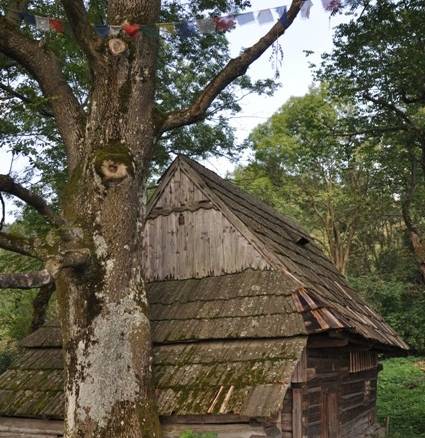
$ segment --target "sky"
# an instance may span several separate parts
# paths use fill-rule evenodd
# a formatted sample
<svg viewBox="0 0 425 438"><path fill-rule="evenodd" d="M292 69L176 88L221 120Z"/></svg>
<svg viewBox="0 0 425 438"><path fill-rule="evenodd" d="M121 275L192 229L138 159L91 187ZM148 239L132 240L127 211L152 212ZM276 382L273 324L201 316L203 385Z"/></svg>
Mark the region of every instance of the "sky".
<svg viewBox="0 0 425 438"><path fill-rule="evenodd" d="M321 54L332 49L332 39L335 26L347 19L343 15L338 15L330 19L329 12L324 12L320 0L313 0L313 6L311 10L309 19L303 19L299 16L279 40L284 54L283 61L279 69L281 86L272 97L266 96L251 95L244 98L241 102L242 111L230 120L235 130L237 141L242 142L256 125L265 121L284 104L286 100L292 96L301 96L305 94L312 83L312 73L309 67L309 62L319 62ZM254 22L237 28L227 34L230 44L231 56L236 58L242 49L248 47L253 44L267 32L274 23L268 23L262 26ZM270 59L271 51L270 49L249 67L248 73L254 80L274 77L274 70ZM231 162L224 158L212 158L202 162L205 166L223 176L232 171L237 163ZM255 11L262 9L286 5L289 7L290 0L251 0L252 7L249 9ZM0 151L0 173L8 173L11 162L11 156L5 151ZM24 166L25 162L21 159L13 162L13 171L17 171ZM8 201L8 221L12 220L13 206ZM241 160L242 164L248 159L249 155L245 153ZM313 55L306 57L305 51L313 51Z"/></svg>
<svg viewBox="0 0 425 438"><path fill-rule="evenodd" d="M313 6L311 10L309 20L298 17L279 40L284 55L282 64L279 69L281 86L272 97L266 96L250 95L241 101L242 110L235 118L231 119L231 123L235 130L238 141L244 140L256 125L265 121L275 112L292 96L301 96L305 94L312 83L312 73L309 67L310 62L316 63L320 61L321 54L332 49L332 42L335 26L348 19L343 15L338 15L330 18L329 12L324 11L320 0L313 0ZM265 34L273 23L260 26L257 22L239 27L227 34L230 42L232 58L237 56L242 48L252 45L264 34ZM270 60L271 50L269 49L249 68L248 73L253 79L261 79L272 78L275 74ZM235 169L235 164L224 158L206 160L202 163L207 167L223 176ZM257 10L291 4L288 0L251 0L252 10ZM306 57L305 51L314 51L313 55ZM246 161L246 155L242 160Z"/></svg>

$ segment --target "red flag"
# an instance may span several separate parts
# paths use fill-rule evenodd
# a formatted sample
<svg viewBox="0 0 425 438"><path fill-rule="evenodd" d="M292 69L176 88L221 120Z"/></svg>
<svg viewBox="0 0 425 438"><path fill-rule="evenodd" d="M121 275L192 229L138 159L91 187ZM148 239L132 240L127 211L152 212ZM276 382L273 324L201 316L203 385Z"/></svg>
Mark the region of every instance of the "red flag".
<svg viewBox="0 0 425 438"><path fill-rule="evenodd" d="M123 31L127 33L130 37L133 37L138 34L139 31L142 25L138 24L123 23L122 27Z"/></svg>
<svg viewBox="0 0 425 438"><path fill-rule="evenodd" d="M223 17L213 17L215 23L215 27L217 32L225 32L234 28L236 24L234 16L225 16Z"/></svg>
<svg viewBox="0 0 425 438"><path fill-rule="evenodd" d="M61 20L49 18L49 23L50 29L51 29L59 33L64 33L64 26L62 21Z"/></svg>

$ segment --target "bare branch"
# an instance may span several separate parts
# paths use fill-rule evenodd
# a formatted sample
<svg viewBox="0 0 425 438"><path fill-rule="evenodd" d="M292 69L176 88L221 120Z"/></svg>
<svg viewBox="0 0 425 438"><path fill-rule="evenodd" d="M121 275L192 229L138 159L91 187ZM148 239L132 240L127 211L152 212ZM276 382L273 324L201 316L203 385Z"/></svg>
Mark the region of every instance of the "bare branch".
<svg viewBox="0 0 425 438"><path fill-rule="evenodd" d="M42 269L44 270L39 271L24 273L18 273L0 274L0 289L6 289L10 288L19 289L28 289L37 288L48 285L54 281L47 269Z"/></svg>
<svg viewBox="0 0 425 438"><path fill-rule="evenodd" d="M43 270L33 272L21 273L4 273L0 274L0 289L10 288L21 289L28 289L37 288L51 284L62 269L69 268L76 268L87 264L90 257L90 253L88 249L83 248L78 250L71 250L59 255L51 257L48 259Z"/></svg>
<svg viewBox="0 0 425 438"><path fill-rule="evenodd" d="M0 232L0 248L17 253L23 255L40 259L39 255L34 247L34 242L31 240L9 234L8 233Z"/></svg>
<svg viewBox="0 0 425 438"><path fill-rule="evenodd" d="M57 215L49 206L43 198L37 194L30 191L21 185L15 182L11 176L7 175L0 175L0 191L5 192L17 197L32 207L53 224L59 226L64 224L64 220Z"/></svg>
<svg viewBox="0 0 425 438"><path fill-rule="evenodd" d="M50 257L44 265L54 279L60 271L65 268L75 268L80 267L87 264L89 260L90 256L90 251L85 248L81 248L83 249L70 250L58 255Z"/></svg>
<svg viewBox="0 0 425 438"><path fill-rule="evenodd" d="M39 291L33 301L33 315L31 325L31 331L33 332L39 328L45 323L46 319L46 315L49 302L52 295L55 290L55 286L54 282L49 284L41 287Z"/></svg>
<svg viewBox="0 0 425 438"><path fill-rule="evenodd" d="M0 225L0 230L2 230L5 222L6 210L5 202L3 196L1 192L0 193L0 200L2 212L1 216Z"/></svg>
<svg viewBox="0 0 425 438"><path fill-rule="evenodd" d="M99 52L95 49L101 45L101 40L94 31L93 27L89 24L85 7L82 0L62 0L62 3L76 40L77 40L81 48L87 56L90 63L100 60Z"/></svg>
<svg viewBox="0 0 425 438"><path fill-rule="evenodd" d="M24 95L18 92L11 87L5 84L0 83L0 88L12 97L18 98L20 100L25 104L34 105L34 103L31 99ZM40 107L36 109L40 114L46 117L53 117L54 115L50 108L46 107Z"/></svg>
<svg viewBox="0 0 425 438"><path fill-rule="evenodd" d="M287 15L287 23L285 27L279 20L271 30L252 46L248 48L239 56L229 61L227 65L218 73L195 100L190 107L166 115L162 124L158 129L160 133L199 121L206 117L206 112L210 105L223 89L241 75L245 74L249 66L257 59L285 32L286 28L290 26L296 17L300 9L303 0L293 0Z"/></svg>
<svg viewBox="0 0 425 438"><path fill-rule="evenodd" d="M57 123L58 128L66 147L69 167L72 172L78 162L80 141L83 138L85 115L71 88L65 80L59 60L52 51L44 46L38 41L33 40L20 32L13 21L7 17L0 17L0 52L20 63L38 82L43 93L48 99Z"/></svg>

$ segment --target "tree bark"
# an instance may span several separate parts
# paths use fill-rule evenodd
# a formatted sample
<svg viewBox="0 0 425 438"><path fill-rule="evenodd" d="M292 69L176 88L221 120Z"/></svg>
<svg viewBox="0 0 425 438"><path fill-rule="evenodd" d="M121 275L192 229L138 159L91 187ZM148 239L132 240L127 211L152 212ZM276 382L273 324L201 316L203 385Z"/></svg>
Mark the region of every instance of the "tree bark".
<svg viewBox="0 0 425 438"><path fill-rule="evenodd" d="M406 186L405 191L400 201L403 220L405 224L410 240L412 250L417 262L418 268L420 274L421 282L425 284L425 238L421 234L412 217L411 210L414 197L416 192L417 184L417 173L418 163L412 146L409 145L408 149L410 162L410 173L405 184Z"/></svg>
<svg viewBox="0 0 425 438"><path fill-rule="evenodd" d="M149 160L155 140L154 97L158 40L141 32L134 38L121 37L128 44L128 51L119 56L111 55L105 43L103 55L91 66L94 70L92 91L83 146L85 154L72 173L69 185L64 197L63 210L65 219L82 230L84 246L89 248L94 256L90 266L80 272L68 270L60 273L56 282L64 341L66 365L66 414L65 431L67 437L160 437L160 427L151 378L152 360L151 335L146 292L142 277L142 260L141 256L144 197ZM108 21L112 24L121 24L126 19L130 22L153 23L159 20L160 1L143 1L135 2L109 1ZM66 12L73 8L72 2L66 2ZM84 49L89 50L89 44L84 37ZM76 1L78 8L77 14L81 14L81 3Z"/></svg>
<svg viewBox="0 0 425 438"><path fill-rule="evenodd" d="M33 301L33 315L31 325L31 332L33 332L42 326L46 321L46 316L49 303L51 297L55 289L54 282L45 286L42 286Z"/></svg>

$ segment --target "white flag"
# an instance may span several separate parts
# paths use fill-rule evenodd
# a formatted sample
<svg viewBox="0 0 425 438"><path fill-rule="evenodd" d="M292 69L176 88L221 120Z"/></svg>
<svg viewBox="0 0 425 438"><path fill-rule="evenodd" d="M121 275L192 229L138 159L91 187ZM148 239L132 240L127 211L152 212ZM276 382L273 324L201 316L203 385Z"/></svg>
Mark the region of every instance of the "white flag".
<svg viewBox="0 0 425 438"><path fill-rule="evenodd" d="M305 0L302 5L301 10L300 8L301 17L304 18L308 19L310 16L310 11L313 4L311 0Z"/></svg>
<svg viewBox="0 0 425 438"><path fill-rule="evenodd" d="M263 24L271 22L275 21L274 20L273 16L270 10L270 9L259 10L257 17L257 20L259 24Z"/></svg>
<svg viewBox="0 0 425 438"><path fill-rule="evenodd" d="M36 26L37 29L43 31L48 31L50 30L49 17L35 16Z"/></svg>

